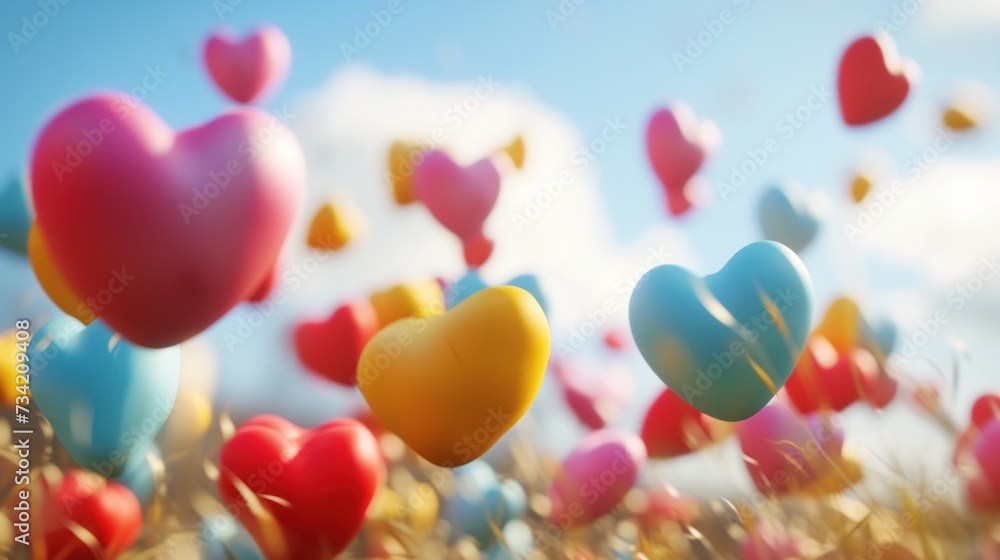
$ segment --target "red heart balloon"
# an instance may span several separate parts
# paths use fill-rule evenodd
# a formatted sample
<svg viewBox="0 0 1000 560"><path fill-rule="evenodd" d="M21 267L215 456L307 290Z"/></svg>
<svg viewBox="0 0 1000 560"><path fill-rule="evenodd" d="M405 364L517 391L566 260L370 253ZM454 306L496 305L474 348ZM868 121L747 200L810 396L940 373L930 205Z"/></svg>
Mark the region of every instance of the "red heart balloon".
<svg viewBox="0 0 1000 560"><path fill-rule="evenodd" d="M857 348L846 354L839 354L825 337L813 334L808 343L806 349L785 385L785 390L797 410L803 414L808 414L822 410L841 411L861 398L863 379L882 375L876 359L866 350Z"/></svg>
<svg viewBox="0 0 1000 560"><path fill-rule="evenodd" d="M920 71L912 60L901 61L892 38L882 32L874 36L865 36L854 41L843 54L838 71L838 91L842 115L846 124L854 126L870 123L889 115L903 103L907 96L912 82L916 81Z"/></svg>
<svg viewBox="0 0 1000 560"><path fill-rule="evenodd" d="M341 305L325 322L304 322L297 327L294 334L295 347L300 360L309 369L337 383L348 386L355 386L358 361L366 344L378 331L380 327L378 315L369 300L358 300Z"/></svg>
<svg viewBox="0 0 1000 560"><path fill-rule="evenodd" d="M132 491L122 485L108 481L95 474L80 470L72 470L65 473L62 480L47 496L44 503L42 530L44 538L44 557L76 560L95 559L113 559L132 547L141 533L143 522L141 506ZM77 534L82 534L88 542L83 541Z"/></svg>
<svg viewBox="0 0 1000 560"><path fill-rule="evenodd" d="M253 418L240 426L233 438L225 443L220 452L220 494L231 512L235 507L239 519L269 560L306 560L332 558L345 549L361 527L373 496L385 477L385 465L374 437L362 424L352 419L333 419L308 432L277 416L264 415Z"/></svg>
<svg viewBox="0 0 1000 560"><path fill-rule="evenodd" d="M710 427L704 414L689 404L673 391L665 389L650 406L643 421L640 435L647 448L650 458L668 458L686 454L698 450L712 440Z"/></svg>
<svg viewBox="0 0 1000 560"><path fill-rule="evenodd" d="M97 309L105 323L134 343L151 348L169 347L197 335L259 288L274 263L305 192L306 177L304 158L295 137L273 115L253 109L238 109L204 125L177 134L141 103L131 108L122 98L107 95L84 99L63 110L45 125L35 144L31 167L31 183L37 221L53 258L74 293Z"/></svg>

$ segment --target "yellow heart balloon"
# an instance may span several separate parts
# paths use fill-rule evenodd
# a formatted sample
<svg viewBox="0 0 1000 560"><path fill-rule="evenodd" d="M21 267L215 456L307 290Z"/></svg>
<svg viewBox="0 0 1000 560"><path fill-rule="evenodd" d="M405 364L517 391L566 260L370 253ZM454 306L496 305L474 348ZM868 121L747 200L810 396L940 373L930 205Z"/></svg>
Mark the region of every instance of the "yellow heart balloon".
<svg viewBox="0 0 1000 560"><path fill-rule="evenodd" d="M10 329L0 334L0 385L0 405L8 409L13 409L17 403L15 398L22 395L18 390L16 367L19 363L16 358L20 351L17 344L26 342L16 337L16 330ZM25 389L25 396L30 396L30 389ZM26 405L25 401L19 404Z"/></svg>
<svg viewBox="0 0 1000 560"><path fill-rule="evenodd" d="M388 172L395 202L399 205L406 205L418 201L412 183L413 171L423 158L423 150L420 144L408 141L397 141L391 145L388 155Z"/></svg>
<svg viewBox="0 0 1000 560"><path fill-rule="evenodd" d="M524 164L525 156L525 146L523 138L520 134L509 144L503 148L503 150L511 160L516 169L522 169Z"/></svg>
<svg viewBox="0 0 1000 560"><path fill-rule="evenodd" d="M958 106L947 108L942 115L942 122L949 128L957 132L965 131L974 128L977 124L978 120L973 112L969 109Z"/></svg>
<svg viewBox="0 0 1000 560"><path fill-rule="evenodd" d="M440 284L434 279L418 282L398 285L386 290L374 293L369 297L379 319L380 325L385 326L403 318L412 317L428 317L442 314L446 308L445 297Z"/></svg>
<svg viewBox="0 0 1000 560"><path fill-rule="evenodd" d="M71 289L59 271L45 243L37 223L33 223L29 231L28 240L28 257L34 273L44 292L63 312L75 318L86 325L90 323L98 317L97 313L81 300Z"/></svg>
<svg viewBox="0 0 1000 560"><path fill-rule="evenodd" d="M855 203L860 203L866 196L869 192L872 186L872 181L863 175L856 175L851 184L851 196Z"/></svg>
<svg viewBox="0 0 1000 560"><path fill-rule="evenodd" d="M313 218L307 236L307 244L312 248L324 250L337 250L342 248L352 241L360 232L363 226L363 221L357 210L344 203L328 202L319 208Z"/></svg>
<svg viewBox="0 0 1000 560"><path fill-rule="evenodd" d="M527 412L542 382L551 346L548 322L539 304L528 292L510 285L480 290L443 315L399 321L384 328L369 341L362 353L357 370L358 386L377 419L421 456L432 463L447 468L463 465L481 456Z"/></svg>
<svg viewBox="0 0 1000 560"><path fill-rule="evenodd" d="M859 306L849 297L841 296L832 302L828 308L820 324L816 327L815 332L825 337L840 354L848 353L857 347L861 334L862 317Z"/></svg>

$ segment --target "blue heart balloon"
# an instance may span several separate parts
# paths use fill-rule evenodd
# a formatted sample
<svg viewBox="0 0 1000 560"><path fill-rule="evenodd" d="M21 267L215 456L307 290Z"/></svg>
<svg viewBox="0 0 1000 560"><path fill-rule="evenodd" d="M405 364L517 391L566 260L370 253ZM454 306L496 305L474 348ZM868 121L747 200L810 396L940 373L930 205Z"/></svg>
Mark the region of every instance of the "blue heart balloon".
<svg viewBox="0 0 1000 560"><path fill-rule="evenodd" d="M17 177L12 177L0 190L0 247L23 255L27 255L27 240L32 218L24 189Z"/></svg>
<svg viewBox="0 0 1000 560"><path fill-rule="evenodd" d="M484 461L478 460L453 470L456 476L454 495L448 498L445 504L446 516L452 528L453 538L465 535L471 536L482 545L487 545L495 539L490 523L502 528L511 520L521 517L526 510L527 500L523 487L515 480L509 479L501 483L493 469Z"/></svg>
<svg viewBox="0 0 1000 560"><path fill-rule="evenodd" d="M481 279L477 272L470 270L467 274L450 285L446 291L446 309L452 309L471 295L488 287L487 283ZM532 274L524 274L513 278L505 284L523 289L531 294L539 304L546 316L549 314L548 301L537 277Z"/></svg>
<svg viewBox="0 0 1000 560"><path fill-rule="evenodd" d="M766 239L782 243L797 253L803 249L812 241L819 229L820 220L814 207L809 202L805 193L797 183L789 181L783 184L773 187L764 193L759 204L759 216L761 228Z"/></svg>
<svg viewBox="0 0 1000 560"><path fill-rule="evenodd" d="M135 346L114 333L98 319L86 327L73 318L62 316L47 323L32 337L29 352L32 373L30 383L32 396L39 409L51 425L58 439L78 465L106 477L119 476L135 457L143 457L171 411L177 394L180 372L180 350L178 346L156 350Z"/></svg>
<svg viewBox="0 0 1000 560"><path fill-rule="evenodd" d="M669 388L703 413L725 421L739 421L748 418L764 407L787 380L800 356L809 334L813 315L812 287L807 270L795 254L783 245L767 240L749 244L736 253L719 272L700 278L681 266L664 265L651 269L638 283L629 303L629 320L634 339L644 359Z"/></svg>
<svg viewBox="0 0 1000 560"><path fill-rule="evenodd" d="M122 474L112 480L129 488L137 498L143 508L148 506L154 496L158 474L163 469L162 455L159 449L155 444L151 444L146 454L142 456L133 456L131 461L124 468Z"/></svg>

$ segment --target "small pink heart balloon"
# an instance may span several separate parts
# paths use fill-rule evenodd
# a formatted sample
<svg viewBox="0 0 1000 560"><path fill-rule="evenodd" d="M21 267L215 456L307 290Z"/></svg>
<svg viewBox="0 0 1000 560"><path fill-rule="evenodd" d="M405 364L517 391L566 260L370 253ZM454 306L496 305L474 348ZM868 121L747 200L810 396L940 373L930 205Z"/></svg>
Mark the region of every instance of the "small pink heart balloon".
<svg viewBox="0 0 1000 560"><path fill-rule="evenodd" d="M499 194L501 177L490 159L484 159L468 167L459 166L443 151L436 150L428 153L414 172L413 185L418 197L440 223L462 240L467 263L471 266L479 266L487 260L492 251L492 243L483 233L484 222L494 207Z"/></svg>
<svg viewBox="0 0 1000 560"><path fill-rule="evenodd" d="M750 418L739 423L737 431L746 466L754 483L760 491L770 494L791 492L804 489L819 479L840 461L844 435L836 416L815 414L800 418L780 404L770 404Z"/></svg>
<svg viewBox="0 0 1000 560"><path fill-rule="evenodd" d="M599 430L587 435L564 460L549 489L549 497L552 503L551 519L564 529L586 525L612 510L634 485L647 457L645 448L640 438L629 432L609 430Z"/></svg>
<svg viewBox="0 0 1000 560"><path fill-rule="evenodd" d="M689 106L682 102L678 102L655 112L649 120L646 135L647 154L654 170L666 192L668 208L672 215L678 216L688 211L692 206L687 188L692 178L704 162L718 147L721 141L721 134L714 122L706 119L699 121Z"/></svg>
<svg viewBox="0 0 1000 560"><path fill-rule="evenodd" d="M246 108L227 113L203 125L176 133L142 103L130 108L121 94L86 98L61 111L44 126L35 143L31 163L31 188L39 227L56 264L73 292L89 305L96 305L102 319L129 341L151 348L170 347L200 333L239 303L251 297L270 273L304 196L306 181L305 159L294 136L268 113Z"/></svg>
<svg viewBox="0 0 1000 560"><path fill-rule="evenodd" d="M209 36L204 45L203 56L206 67L216 84L224 93L237 102L246 104L277 88L285 80L291 61L291 49L288 39L281 30L273 26L265 25L255 30L241 40L237 39L231 29L225 28L218 29Z"/></svg>

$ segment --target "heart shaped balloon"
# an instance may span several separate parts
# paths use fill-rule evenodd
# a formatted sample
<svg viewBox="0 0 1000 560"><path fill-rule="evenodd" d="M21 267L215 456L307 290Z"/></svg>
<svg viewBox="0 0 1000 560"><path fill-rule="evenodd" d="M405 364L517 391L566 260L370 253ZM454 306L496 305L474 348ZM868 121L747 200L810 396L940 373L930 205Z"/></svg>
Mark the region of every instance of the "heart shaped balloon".
<svg viewBox="0 0 1000 560"><path fill-rule="evenodd" d="M820 217L817 205L808 199L806 194L798 183L790 181L773 187L764 193L759 203L759 221L765 238L783 244L797 253L803 249L812 241L819 229Z"/></svg>
<svg viewBox="0 0 1000 560"><path fill-rule="evenodd" d="M838 353L826 339L818 334L809 339L806 352L802 356L785 386L785 390L798 411L805 414L826 410L841 411L860 399L864 393L865 389L874 386L874 381L868 380L883 375L876 360L867 350L858 347L847 353Z"/></svg>
<svg viewBox="0 0 1000 560"><path fill-rule="evenodd" d="M463 536L470 536L478 541L481 546L486 546L496 540L492 526L502 529L508 522L523 515L526 511L527 501L524 489L516 480L510 479L501 482L492 468L484 461L478 460L455 469L455 481L454 492L445 503L445 515L452 528L451 536L455 540Z"/></svg>
<svg viewBox="0 0 1000 560"><path fill-rule="evenodd" d="M721 142L721 134L718 128L712 121L705 119L699 121L689 106L680 102L658 110L651 116L646 133L646 147L649 160L666 193L668 208L672 215L678 216L688 211L692 206L687 189L690 181L706 159L717 149Z"/></svg>
<svg viewBox="0 0 1000 560"><path fill-rule="evenodd" d="M397 285L385 290L376 292L371 295L369 301L374 308L381 326L386 326L401 319L412 317L430 317L444 313L446 306L446 299L441 286L436 280L425 280L423 281Z"/></svg>
<svg viewBox="0 0 1000 560"><path fill-rule="evenodd" d="M266 415L253 418L240 426L232 438L221 449L219 487L222 500L237 507L239 521L245 526L268 559L328 558L335 556L345 549L360 528L377 489L385 477L385 468L375 438L364 426L352 419L335 419L307 431L279 417Z"/></svg>
<svg viewBox="0 0 1000 560"><path fill-rule="evenodd" d="M492 251L492 242L485 237L483 229L485 221L493 209L499 194L501 178L491 159L483 159L468 167L461 166L455 162L444 151L434 150L427 154L415 171L412 179L415 192L434 217L462 241L467 264L471 266L479 266L486 262Z"/></svg>
<svg viewBox="0 0 1000 560"><path fill-rule="evenodd" d="M401 140L393 143L389 148L387 163L387 172L392 190L394 200L396 204L402 206L418 202L412 179L415 168L422 162L426 154L422 144L415 142Z"/></svg>
<svg viewBox="0 0 1000 560"><path fill-rule="evenodd" d="M227 96L240 103L250 103L265 94L276 89L285 80L291 61L291 47L285 34L275 26L266 25L256 29L242 39L237 39L231 29L223 28L215 31L209 36L204 45L203 58L209 73L216 84Z"/></svg>
<svg viewBox="0 0 1000 560"><path fill-rule="evenodd" d="M797 492L804 491L820 481L829 472L835 470L841 459L844 435L835 415L822 416L814 414L802 419L781 405L770 405L738 425L737 432L746 467L757 489L766 494Z"/></svg>
<svg viewBox="0 0 1000 560"><path fill-rule="evenodd" d="M358 237L363 226L363 220L357 209L344 202L327 202L318 208L311 222L307 236L307 243L311 248L330 251L338 250L346 246Z"/></svg>
<svg viewBox="0 0 1000 560"><path fill-rule="evenodd" d="M129 489L117 483L108 481L94 474L78 470L72 470L65 473L61 481L46 496L41 523L44 547L39 557L74 559L114 559L133 546L142 532L143 516L139 502Z"/></svg>
<svg viewBox="0 0 1000 560"><path fill-rule="evenodd" d="M0 247L22 255L27 254L27 243L28 233L32 220L25 192L20 180L13 176L0 188Z"/></svg>
<svg viewBox="0 0 1000 560"><path fill-rule="evenodd" d="M296 351L300 360L307 368L341 385L354 386L358 363L364 347L380 328L379 318L374 308L368 300L358 300L344 303L324 322L311 321L302 323L295 329L294 340Z"/></svg>
<svg viewBox="0 0 1000 560"><path fill-rule="evenodd" d="M51 425L57 437L78 466L106 476L118 476L132 460L143 456L171 412L177 394L180 374L180 351L178 347L154 350L135 346L109 330L100 319L86 327L71 318L63 316L52 320L34 333L29 350L33 373L31 381L32 395L39 409Z"/></svg>
<svg viewBox="0 0 1000 560"><path fill-rule="evenodd" d="M152 348L171 346L198 334L257 289L274 264L305 190L305 162L298 144L286 127L268 113L242 108L178 135L141 103L129 109L118 96L104 95L84 99L61 111L46 124L33 147L31 181L38 225L52 257L72 291L84 301L99 301L98 315L129 341Z"/></svg>
<svg viewBox="0 0 1000 560"><path fill-rule="evenodd" d="M653 401L646 413L641 427L640 434L650 458L671 458L695 451L711 443L713 438L711 427L706 416L669 389L664 389L662 393Z"/></svg>
<svg viewBox="0 0 1000 560"><path fill-rule="evenodd" d="M586 525L614 509L635 483L647 457L646 450L641 440L633 433L611 430L593 431L579 443L563 461L550 486L549 493L552 509L549 517L564 530Z"/></svg>
<svg viewBox="0 0 1000 560"><path fill-rule="evenodd" d="M452 467L463 465L481 456L527 412L541 384L551 345L549 329L543 312L532 296L519 288L504 286L481 290L444 315L392 323L381 330L369 341L362 354L357 373L358 386L379 422L399 437L422 457L439 466Z"/></svg>
<svg viewBox="0 0 1000 560"><path fill-rule="evenodd" d="M656 374L678 395L700 411L720 420L737 421L748 418L766 405L788 379L804 348L812 319L812 286L805 267L793 252L778 243L762 241L748 245L736 253L718 273L699 279L686 269L675 265L662 265L652 269L640 279L629 303L629 316L632 333L641 354Z"/></svg>
<svg viewBox="0 0 1000 560"><path fill-rule="evenodd" d="M894 42L888 34L880 32L873 36L864 36L851 43L842 55L837 78L841 113L846 124L853 126L864 125L878 120L892 113L905 101L911 86L919 76L919 67L911 60L901 60Z"/></svg>

